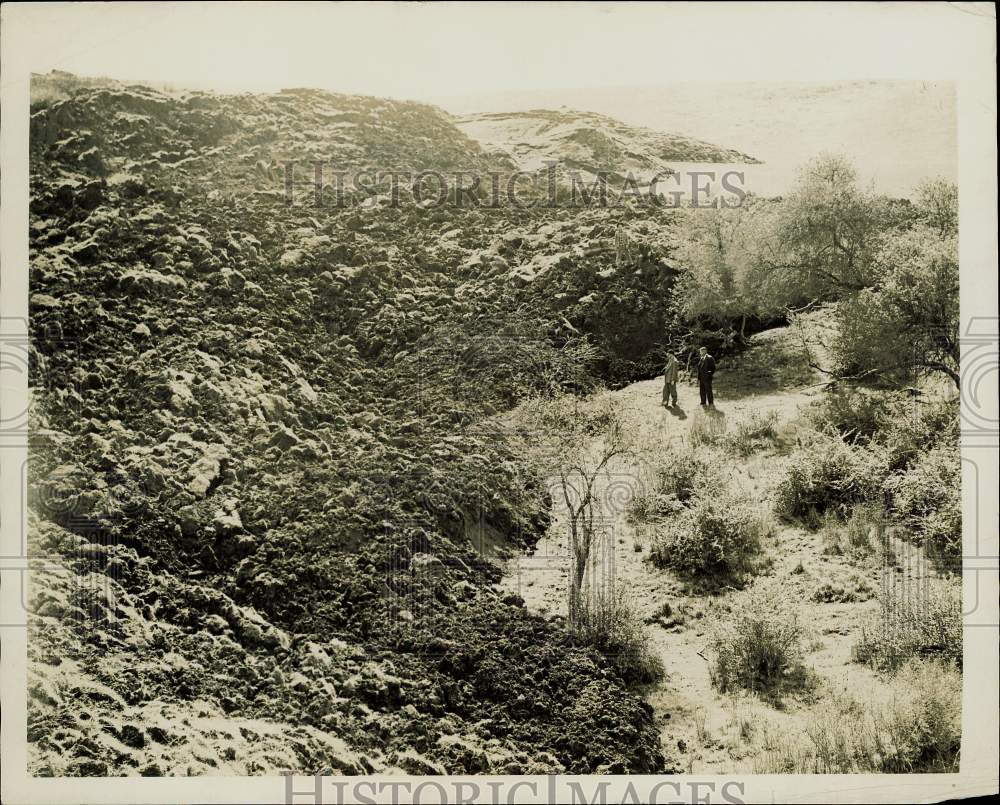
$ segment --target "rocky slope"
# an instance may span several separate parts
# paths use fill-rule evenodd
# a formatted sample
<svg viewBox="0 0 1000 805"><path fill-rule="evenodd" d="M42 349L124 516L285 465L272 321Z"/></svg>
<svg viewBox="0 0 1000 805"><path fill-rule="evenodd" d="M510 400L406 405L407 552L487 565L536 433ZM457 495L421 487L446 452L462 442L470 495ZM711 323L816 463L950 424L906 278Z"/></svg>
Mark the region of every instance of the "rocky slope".
<svg viewBox="0 0 1000 805"><path fill-rule="evenodd" d="M457 126L491 153L508 157L522 170L537 171L553 161L584 176L595 176L600 170L619 180L630 174L639 181L648 180L657 175L670 175L672 163L683 162L732 163L758 163L756 159L743 153L677 134L670 134L628 125L606 115L564 109L472 114L456 118Z"/></svg>
<svg viewBox="0 0 1000 805"><path fill-rule="evenodd" d="M433 772L658 771L668 767L647 707L600 655L499 589L495 554L535 540L547 522L545 497L505 441L482 424L542 382L571 386L649 371L633 361L635 341L659 337L673 274L667 259L670 219L652 219L634 210L480 209L287 204L270 171L275 161L320 158L353 168L384 164L443 169L494 167L485 151L433 107L299 90L264 96L166 95L146 88L96 87L34 107L32 119L30 248L33 421L29 470L31 586L28 731L32 772L59 775L273 773L280 769ZM636 264L616 270L608 241L618 223L630 228L639 244ZM500 537L489 551L476 538L484 529Z"/></svg>

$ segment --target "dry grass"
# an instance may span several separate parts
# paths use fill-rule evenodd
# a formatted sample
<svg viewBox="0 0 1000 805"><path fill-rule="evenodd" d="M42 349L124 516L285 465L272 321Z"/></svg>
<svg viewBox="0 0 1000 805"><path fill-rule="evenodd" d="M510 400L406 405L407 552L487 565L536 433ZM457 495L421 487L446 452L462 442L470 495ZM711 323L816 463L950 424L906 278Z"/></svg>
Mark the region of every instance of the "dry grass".
<svg viewBox="0 0 1000 805"><path fill-rule="evenodd" d="M888 523L883 506L864 502L851 508L846 519L832 511L826 512L821 521L820 534L824 542L824 553L829 555L845 556L859 562L874 557L881 557L887 548L886 530Z"/></svg>
<svg viewBox="0 0 1000 805"><path fill-rule="evenodd" d="M861 635L853 651L854 659L882 671L893 672L913 657L936 657L949 661L960 668L962 663L962 608L960 586L943 580L926 579L898 583L879 591L879 612L862 627Z"/></svg>
<svg viewBox="0 0 1000 805"><path fill-rule="evenodd" d="M643 624L636 615L626 594L620 590L584 593L577 611L575 627L580 638L604 654L628 683L645 684L656 682L664 676L665 670L662 660L653 646Z"/></svg>
<svg viewBox="0 0 1000 805"><path fill-rule="evenodd" d="M850 695L831 691L814 711L803 736L770 731L760 741L761 752L754 759L754 773L808 773L831 774L869 773L948 773L958 771L961 734L961 676L952 664L939 662L910 660L900 671L893 683L890 700L880 704L862 702Z"/></svg>

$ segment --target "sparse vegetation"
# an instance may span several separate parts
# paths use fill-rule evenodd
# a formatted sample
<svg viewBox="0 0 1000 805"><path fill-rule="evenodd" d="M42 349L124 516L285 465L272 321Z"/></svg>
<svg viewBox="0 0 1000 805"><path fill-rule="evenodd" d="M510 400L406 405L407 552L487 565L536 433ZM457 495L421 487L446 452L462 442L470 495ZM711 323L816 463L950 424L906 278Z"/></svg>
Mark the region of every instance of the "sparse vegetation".
<svg viewBox="0 0 1000 805"><path fill-rule="evenodd" d="M860 562L874 555L881 556L882 550L887 538L885 533L887 520L884 509L880 504L865 503L856 505L850 509L846 519L828 510L824 515L820 531L823 536L826 554L848 556Z"/></svg>
<svg viewBox="0 0 1000 805"><path fill-rule="evenodd" d="M777 487L775 497L775 510L781 516L791 519L799 519L814 527L820 524L822 515L829 510L845 515L854 505L875 500L880 496L882 483L888 474L884 455L877 451L851 446L830 433L816 432L811 435L806 443L797 451L785 477Z"/></svg>
<svg viewBox="0 0 1000 805"><path fill-rule="evenodd" d="M644 625L637 617L627 596L623 591L613 589L584 595L579 604L575 625L576 634L586 642L599 650L619 672L626 681L633 684L646 684L656 682L664 676L665 670L663 661L652 645Z"/></svg>
<svg viewBox="0 0 1000 805"><path fill-rule="evenodd" d="M847 578L822 581L813 591L810 597L812 601L820 603L849 603L867 601L876 595L876 589L866 577L853 572Z"/></svg>
<svg viewBox="0 0 1000 805"><path fill-rule="evenodd" d="M958 771L961 740L961 676L952 665L935 661L909 660L893 681L891 700L883 703L862 702L848 694L829 691L812 714L804 736L771 733L762 740L762 752L755 758L754 771L759 774L951 773Z"/></svg>
<svg viewBox="0 0 1000 805"><path fill-rule="evenodd" d="M918 581L898 582L879 593L879 612L863 626L860 638L853 650L854 659L882 671L893 672L911 658L937 657L949 661L961 669L962 661L962 608L960 592L951 582L934 579L924 579Z"/></svg>
<svg viewBox="0 0 1000 805"><path fill-rule="evenodd" d="M917 541L925 545L929 555L936 559L941 567L951 570L959 569L962 552L961 461L957 443L935 447L919 455L908 470L889 479L886 485L891 494L893 516L905 526Z"/></svg>
<svg viewBox="0 0 1000 805"><path fill-rule="evenodd" d="M723 487L725 481L718 459L709 451L683 447L654 456L653 466L648 467L646 482L641 493L630 502L628 515L635 522L648 521L681 511L699 489Z"/></svg>
<svg viewBox="0 0 1000 805"><path fill-rule="evenodd" d="M721 444L726 436L726 419L717 412L700 410L695 412L689 430L688 438L691 446L696 448L700 446L713 446Z"/></svg>
<svg viewBox="0 0 1000 805"><path fill-rule="evenodd" d="M832 390L808 408L804 418L817 430L834 430L847 443L868 443L908 414L913 405L905 393L881 391L859 388Z"/></svg>
<svg viewBox="0 0 1000 805"><path fill-rule="evenodd" d="M804 629L797 607L777 583L757 585L733 596L728 605L729 613L717 620L711 642L713 657L711 672L712 683L721 692L742 689L759 693L772 698L780 698L783 692L807 688L811 678L804 664Z"/></svg>
<svg viewBox="0 0 1000 805"><path fill-rule="evenodd" d="M777 437L777 427L778 417L777 412L771 411L766 412L752 411L747 417L738 421L732 431L727 434L724 442L726 447L741 456L747 457L764 448L773 445Z"/></svg>
<svg viewBox="0 0 1000 805"><path fill-rule="evenodd" d="M958 416L956 400L948 399L923 402L898 393L857 389L828 395L808 410L804 418L810 425L777 492L775 507L778 514L824 530L829 553L849 554L858 557L883 550L872 538L874 532L881 536L892 523L903 527L905 537L923 546L941 569L955 571L961 555L961 465L957 438Z"/></svg>

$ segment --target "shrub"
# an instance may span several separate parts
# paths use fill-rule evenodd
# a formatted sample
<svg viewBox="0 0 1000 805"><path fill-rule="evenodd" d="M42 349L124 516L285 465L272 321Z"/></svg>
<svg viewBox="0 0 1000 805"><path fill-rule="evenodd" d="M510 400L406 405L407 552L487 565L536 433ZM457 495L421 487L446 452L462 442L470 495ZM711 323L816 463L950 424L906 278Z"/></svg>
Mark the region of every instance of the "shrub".
<svg viewBox="0 0 1000 805"><path fill-rule="evenodd" d="M692 576L716 575L724 578L737 577L754 569L754 561L760 552L762 540L770 533L770 523L767 517L757 510L752 499L747 496L720 490L707 489L693 498L688 508L659 524L653 536L650 558L656 565L670 567Z"/></svg>
<svg viewBox="0 0 1000 805"><path fill-rule="evenodd" d="M840 390L826 395L807 409L806 418L818 430L834 430L847 442L869 442L894 422L905 416L906 395L900 392L878 391L858 388Z"/></svg>
<svg viewBox="0 0 1000 805"><path fill-rule="evenodd" d="M650 643L650 639L642 622L638 619L625 595L618 591L582 595L577 612L575 624L578 636L585 642L592 645L612 663L627 683L644 684L655 682L663 678L665 671L662 660Z"/></svg>
<svg viewBox="0 0 1000 805"><path fill-rule="evenodd" d="M785 476L775 490L775 511L782 517L803 519L812 526L818 525L818 517L831 508L839 513L845 513L856 504L875 500L881 492L882 483L888 474L883 453L879 450L850 446L837 437L827 433L819 433L796 452Z"/></svg>
<svg viewBox="0 0 1000 805"><path fill-rule="evenodd" d="M885 448L888 467L894 472L908 468L925 453L934 447L958 444L960 423L957 397L953 399L937 400L929 402L911 401L907 409L891 421L880 435L878 441Z"/></svg>
<svg viewBox="0 0 1000 805"><path fill-rule="evenodd" d="M710 670L712 684L721 692L742 689L778 696L782 689L804 687L810 679L803 664L803 630L796 607L778 584L772 583L736 594L731 600L729 616L716 623L711 643L714 658Z"/></svg>
<svg viewBox="0 0 1000 805"><path fill-rule="evenodd" d="M774 410L763 414L754 410L747 418L738 422L733 431L726 435L725 442L727 448L742 456L747 457L769 445L774 443L777 438L777 428L778 414Z"/></svg>
<svg viewBox="0 0 1000 805"><path fill-rule="evenodd" d="M883 391L855 388L829 393L808 408L804 418L815 429L821 432L836 433L846 442L853 444L875 444L885 450L887 467L894 471L906 468L923 452L935 445L957 443L959 424L958 398L926 400L901 391Z"/></svg>
<svg viewBox="0 0 1000 805"><path fill-rule="evenodd" d="M855 559L864 559L880 551L884 538L886 519L883 505L864 503L853 507L845 520L833 512L828 511L823 517L821 531L825 544L824 553L836 555L845 555Z"/></svg>
<svg viewBox="0 0 1000 805"><path fill-rule="evenodd" d="M893 513L926 548L928 553L951 570L960 565L962 549L961 474L961 460L957 443L933 448L920 456L909 470L900 475L893 476L886 481L886 488L891 494Z"/></svg>
<svg viewBox="0 0 1000 805"><path fill-rule="evenodd" d="M891 705L883 710L875 719L875 730L889 737L881 754L880 771L888 773L905 773L916 772L945 773L958 771L961 740L961 675L953 665L936 661L920 662L911 660L899 671L894 688L895 696Z"/></svg>
<svg viewBox="0 0 1000 805"><path fill-rule="evenodd" d="M962 667L962 608L960 590L945 581L927 581L924 586L916 586L920 582L910 582L913 587L901 584L879 591L879 614L862 626L861 637L853 649L853 660L870 665L877 670L894 672L912 657L939 657Z"/></svg>
<svg viewBox="0 0 1000 805"><path fill-rule="evenodd" d="M806 728L806 740L786 735L778 739L768 735L762 755L754 761L754 773L808 773L831 774L869 773L946 773L958 771L961 736L961 676L952 665L935 661L909 660L892 682L892 699L874 707L867 707L849 694L834 694L816 709Z"/></svg>
<svg viewBox="0 0 1000 805"><path fill-rule="evenodd" d="M716 460L707 452L686 448L681 448L661 455L648 473L651 477L644 494L636 496L630 505L629 518L635 520L652 519L676 513L679 509L677 503L688 503L698 490L707 487L718 487L722 485L721 471Z"/></svg>
<svg viewBox="0 0 1000 805"><path fill-rule="evenodd" d="M811 595L811 600L820 603L845 603L865 601L870 600L876 593L871 583L864 577L855 573L844 579L826 580L820 583L813 591Z"/></svg>

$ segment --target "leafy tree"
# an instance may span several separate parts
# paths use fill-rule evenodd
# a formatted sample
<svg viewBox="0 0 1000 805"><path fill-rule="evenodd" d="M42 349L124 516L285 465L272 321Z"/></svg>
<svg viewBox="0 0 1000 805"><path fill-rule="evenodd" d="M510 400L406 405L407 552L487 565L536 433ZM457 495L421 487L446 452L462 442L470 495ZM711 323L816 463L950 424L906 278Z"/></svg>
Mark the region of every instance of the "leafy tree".
<svg viewBox="0 0 1000 805"><path fill-rule="evenodd" d="M768 232L758 242L754 260L762 275L770 275L770 285L781 293L787 304L801 304L816 300L834 300L859 291L871 285L874 254L882 227L882 205L875 196L861 192L857 187L855 171L844 156L823 154L806 165L792 194L781 202L776 219Z"/></svg>
<svg viewBox="0 0 1000 805"><path fill-rule="evenodd" d="M958 189L956 184L945 179L939 177L923 181L917 188L918 208L925 221L943 237L956 234L958 226Z"/></svg>
<svg viewBox="0 0 1000 805"><path fill-rule="evenodd" d="M937 232L927 227L917 227L908 232L894 235L886 239L877 256L878 286L864 290L842 303L838 311L839 331L834 347L839 374L863 378L872 383L896 385L911 382L918 373L941 372L959 386L959 275L957 239L954 235L939 237Z"/></svg>
<svg viewBox="0 0 1000 805"><path fill-rule="evenodd" d="M675 255L684 269L679 285L679 295L682 314L688 320L698 320L717 326L738 320L742 336L748 317L772 314L776 308L755 270L754 257L761 232L774 208L772 204L749 195L739 207L684 210L681 222L683 240Z"/></svg>

